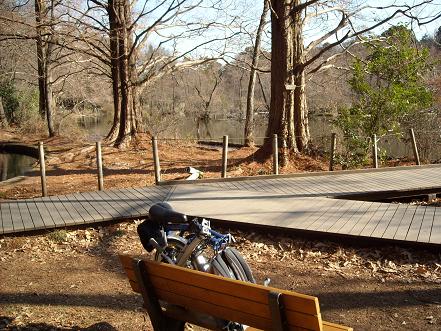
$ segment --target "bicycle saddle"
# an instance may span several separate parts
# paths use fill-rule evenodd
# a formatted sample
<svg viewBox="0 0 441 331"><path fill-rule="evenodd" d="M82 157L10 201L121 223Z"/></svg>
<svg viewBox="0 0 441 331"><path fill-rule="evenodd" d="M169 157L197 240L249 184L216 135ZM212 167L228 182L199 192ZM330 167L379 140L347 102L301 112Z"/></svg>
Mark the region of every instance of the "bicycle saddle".
<svg viewBox="0 0 441 331"><path fill-rule="evenodd" d="M161 202L163 203L158 203L154 205L149 209L149 213L150 219L154 222L159 224L176 223L187 223L188 221L186 215L173 210L171 206L165 202Z"/></svg>

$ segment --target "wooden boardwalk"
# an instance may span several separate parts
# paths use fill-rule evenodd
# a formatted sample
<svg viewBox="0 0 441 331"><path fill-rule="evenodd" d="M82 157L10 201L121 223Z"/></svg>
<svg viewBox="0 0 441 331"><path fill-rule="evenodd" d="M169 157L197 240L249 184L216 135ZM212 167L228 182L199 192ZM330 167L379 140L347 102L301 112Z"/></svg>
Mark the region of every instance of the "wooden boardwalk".
<svg viewBox="0 0 441 331"><path fill-rule="evenodd" d="M0 204L1 225L0 232L4 234L90 223L141 217L145 217L151 204L161 201L168 201L179 211L192 215L208 217L233 223L251 224L303 231L313 234L345 236L353 238L373 238L379 240L389 240L432 245L441 245L441 208L421 205L395 204L353 200L354 196L360 195L381 196L386 192L389 196L402 195L404 191L417 192L441 192L441 165L420 167L391 168L374 171L360 171L333 173L317 173L263 178L231 179L224 181L207 181L193 182L182 185L164 185L152 187L71 194L67 195L14 201ZM344 198L351 195L352 200Z"/></svg>

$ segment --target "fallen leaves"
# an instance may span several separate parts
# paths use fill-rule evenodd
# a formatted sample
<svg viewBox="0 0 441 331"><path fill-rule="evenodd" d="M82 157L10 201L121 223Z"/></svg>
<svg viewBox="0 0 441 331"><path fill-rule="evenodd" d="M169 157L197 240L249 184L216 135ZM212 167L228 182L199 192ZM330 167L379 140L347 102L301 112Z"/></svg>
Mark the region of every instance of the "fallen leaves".
<svg viewBox="0 0 441 331"><path fill-rule="evenodd" d="M290 263L303 263L309 268L321 269L329 273L333 273L348 279L367 275L376 278L381 282L385 282L390 279L411 282L415 280L423 280L427 282L441 283L441 256L429 252L412 250L396 247L386 247L382 249L362 248L346 248L330 242L318 242L298 240L287 237L277 237L270 235L265 236L255 233L247 234L238 230L234 235L237 240L238 248L245 258L251 261L262 262L266 260L275 259L282 261L290 260Z"/></svg>

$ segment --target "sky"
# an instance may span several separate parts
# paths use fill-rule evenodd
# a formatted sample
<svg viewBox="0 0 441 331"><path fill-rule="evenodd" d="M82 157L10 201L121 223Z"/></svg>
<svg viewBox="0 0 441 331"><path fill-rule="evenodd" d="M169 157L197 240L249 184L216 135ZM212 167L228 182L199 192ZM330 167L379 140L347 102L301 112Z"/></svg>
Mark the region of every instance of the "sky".
<svg viewBox="0 0 441 331"><path fill-rule="evenodd" d="M186 21L196 21L228 23L228 28L219 27L218 29L212 29L198 36L183 38L175 45L180 52L184 52L211 38L221 38L239 31L239 25L242 33L234 38L230 39L228 45L223 42L211 43L195 51L192 56L211 56L215 48L229 52L233 56L248 46L252 45L254 33L258 24L264 1L240 0L206 0L211 2L203 8L192 11L190 15L186 16ZM325 3L341 4L358 8L361 6L366 8L353 20L359 29L366 26L371 26L383 18L390 15L395 9L391 8L379 10L370 9L365 6L378 7L376 6L387 7L400 4L413 5L425 0L371 0L367 1L355 0L330 0ZM311 22L305 30L304 41L308 44L336 26L341 17L339 12L331 12ZM425 25L419 26L414 22L411 26L419 40L426 34L431 35L441 26L441 18ZM441 0L433 0L431 4L427 4L418 8L414 13L426 20L435 13L441 13ZM162 31L163 35L152 35L151 42L155 44L164 39L164 33L177 33L184 30L184 28L176 28L170 23L170 27ZM393 25L400 23L410 23L408 18L399 17L387 23L372 32L379 34ZM270 46L270 39L268 34L264 39L263 47L269 50ZM226 7L226 10L220 11L211 9L211 6ZM334 36L327 41L336 40ZM327 7L321 7L322 11ZM169 43L167 47L172 47Z"/></svg>

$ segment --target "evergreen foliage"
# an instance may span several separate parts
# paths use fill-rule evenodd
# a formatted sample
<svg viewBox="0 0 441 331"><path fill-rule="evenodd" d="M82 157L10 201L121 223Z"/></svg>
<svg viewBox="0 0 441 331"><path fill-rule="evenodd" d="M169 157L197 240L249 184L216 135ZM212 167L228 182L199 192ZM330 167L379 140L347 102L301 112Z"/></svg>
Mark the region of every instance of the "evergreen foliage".
<svg viewBox="0 0 441 331"><path fill-rule="evenodd" d="M433 66L429 59L429 50L425 48L418 48L415 37L412 31L403 26L395 26L385 32L382 36L371 41L368 45L369 54L365 60L357 59L352 65L352 76L349 81L350 86L354 95L354 101L351 107L340 109L336 122L337 126L343 131L347 153L341 158L342 165L350 166L365 163L368 152L369 142L365 137L371 137L375 134L380 136L390 132L399 133L406 118L420 111L427 110L432 104L433 98L432 91L426 86L424 76Z"/></svg>

